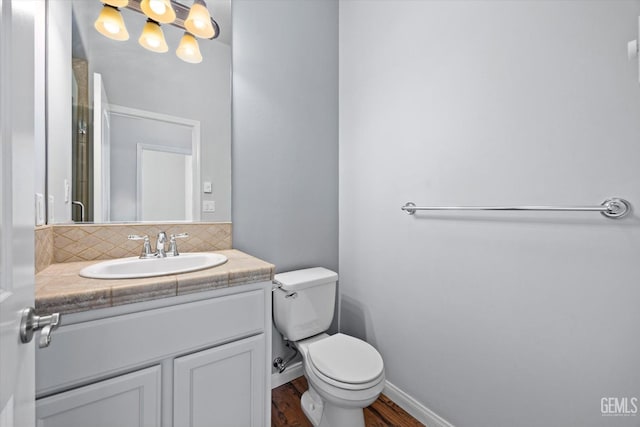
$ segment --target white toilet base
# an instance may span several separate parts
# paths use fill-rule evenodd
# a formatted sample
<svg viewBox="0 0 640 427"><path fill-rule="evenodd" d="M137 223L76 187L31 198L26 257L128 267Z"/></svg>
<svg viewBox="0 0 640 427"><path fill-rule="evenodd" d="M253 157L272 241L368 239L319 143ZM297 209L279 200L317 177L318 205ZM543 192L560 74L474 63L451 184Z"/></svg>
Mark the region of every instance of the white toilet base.
<svg viewBox="0 0 640 427"><path fill-rule="evenodd" d="M311 388L302 394L301 401L301 406L304 414L311 422L314 427L316 427L320 425L321 420L323 412L324 406L321 400Z"/></svg>
<svg viewBox="0 0 640 427"><path fill-rule="evenodd" d="M317 392L310 385L308 390L303 394L301 400L301 405L304 413L311 422L314 427L341 427L345 426L354 427L365 427L363 409L358 407L345 408L334 405L328 402L323 402Z"/></svg>
<svg viewBox="0 0 640 427"><path fill-rule="evenodd" d="M326 405L324 410L322 419L319 427L337 427L341 426L358 427L365 427L363 409L359 408L343 408L331 405Z"/></svg>

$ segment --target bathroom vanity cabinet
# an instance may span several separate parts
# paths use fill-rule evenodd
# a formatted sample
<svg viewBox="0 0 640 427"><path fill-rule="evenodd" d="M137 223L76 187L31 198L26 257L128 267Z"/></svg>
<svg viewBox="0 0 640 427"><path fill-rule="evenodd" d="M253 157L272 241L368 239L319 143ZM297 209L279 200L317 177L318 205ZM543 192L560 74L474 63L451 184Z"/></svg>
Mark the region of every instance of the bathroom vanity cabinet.
<svg viewBox="0 0 640 427"><path fill-rule="evenodd" d="M67 315L63 315L62 326L53 333L51 346L36 351L36 409L37 425L42 427L73 426L118 427L247 426L266 426L270 419L270 386L268 365L271 337L271 286L269 282L262 282Z"/></svg>

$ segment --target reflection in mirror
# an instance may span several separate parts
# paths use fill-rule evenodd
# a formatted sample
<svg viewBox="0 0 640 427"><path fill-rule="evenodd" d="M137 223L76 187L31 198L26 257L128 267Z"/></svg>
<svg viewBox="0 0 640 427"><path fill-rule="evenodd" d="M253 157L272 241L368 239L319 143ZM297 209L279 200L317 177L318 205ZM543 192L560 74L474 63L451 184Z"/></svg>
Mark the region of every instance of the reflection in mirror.
<svg viewBox="0 0 640 427"><path fill-rule="evenodd" d="M192 188L200 188L199 178L200 122L118 106L110 103L108 129L109 141L102 140L103 153L108 152L109 161L100 174L94 174L95 187L109 189L102 194L102 200L95 200L94 205L105 221L128 221L133 218L138 221L190 221L199 219L199 201L194 201ZM170 153L179 153L182 159L181 164L169 163L152 165L149 161L150 151ZM153 212L143 208L141 202L150 199L151 180L155 181L152 187L161 192L162 197L154 207ZM112 175L113 168L107 165L111 163L118 163L118 171ZM148 177L146 182L141 181L141 177ZM183 164L188 159L189 165ZM189 180L184 175L187 171ZM129 202L135 200L135 205ZM186 192L189 197L185 199ZM185 205L187 199L189 204Z"/></svg>
<svg viewBox="0 0 640 427"><path fill-rule="evenodd" d="M191 183L193 179L191 150L157 145L138 143L137 148L137 209L136 216L143 221L161 221L169 219L173 221L192 220L192 188ZM168 193L173 194L172 203L167 204L165 194ZM158 173L158 171L166 171L166 173Z"/></svg>
<svg viewBox="0 0 640 427"><path fill-rule="evenodd" d="M47 45L47 205L48 223L87 222L180 221L229 221L231 200L231 111L231 89L230 0L206 1L210 12L219 25L220 34L215 40L197 39L203 61L195 64L182 61L176 54L184 31L170 25L161 26L170 51L158 54L143 48L137 41L147 20L143 15L128 9L120 10L130 37L125 41L114 41L96 31L94 24L104 5L98 0L48 0ZM194 0L180 0L183 5L190 6Z"/></svg>

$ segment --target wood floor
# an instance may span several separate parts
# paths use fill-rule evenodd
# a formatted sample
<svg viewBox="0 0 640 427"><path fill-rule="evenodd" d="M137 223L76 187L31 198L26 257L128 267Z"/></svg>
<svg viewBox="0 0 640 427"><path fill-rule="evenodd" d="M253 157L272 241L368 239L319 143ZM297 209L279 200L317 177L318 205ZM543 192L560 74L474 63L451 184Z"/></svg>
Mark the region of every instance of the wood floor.
<svg viewBox="0 0 640 427"><path fill-rule="evenodd" d="M300 400L301 396L308 388L307 382L305 377L300 377L292 381L272 390L272 427L282 427L286 426L303 427L312 427L312 425L308 420L301 409ZM366 427L417 427L423 425L412 417L383 394L372 405L364 409L364 414Z"/></svg>

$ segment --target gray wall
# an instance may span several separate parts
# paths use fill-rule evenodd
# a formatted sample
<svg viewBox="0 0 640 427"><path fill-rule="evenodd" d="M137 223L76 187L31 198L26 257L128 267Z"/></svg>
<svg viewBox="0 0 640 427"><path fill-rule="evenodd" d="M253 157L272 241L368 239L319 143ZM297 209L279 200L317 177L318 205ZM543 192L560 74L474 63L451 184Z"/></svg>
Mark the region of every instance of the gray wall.
<svg viewBox="0 0 640 427"><path fill-rule="evenodd" d="M382 351L388 380L457 426L638 426L638 417L601 417L601 397L640 397L640 342L637 338L640 321L640 218L640 89L637 62L626 61L626 42L637 37L640 1L402 1L340 1L340 269L343 300L342 330L364 337ZM614 222L594 213L433 213L409 217L399 209L407 201L430 205L535 204L597 204L609 196L623 196L636 205L636 213L630 218Z"/></svg>
<svg viewBox="0 0 640 427"><path fill-rule="evenodd" d="M338 32L338 3L334 0L306 0L302 1L276 0L234 0L233 5L233 88L232 211L234 247L275 264L278 272L313 266L322 266L338 271L338 146L337 135L338 71L337 54ZM274 332L274 354L282 354L280 335Z"/></svg>

